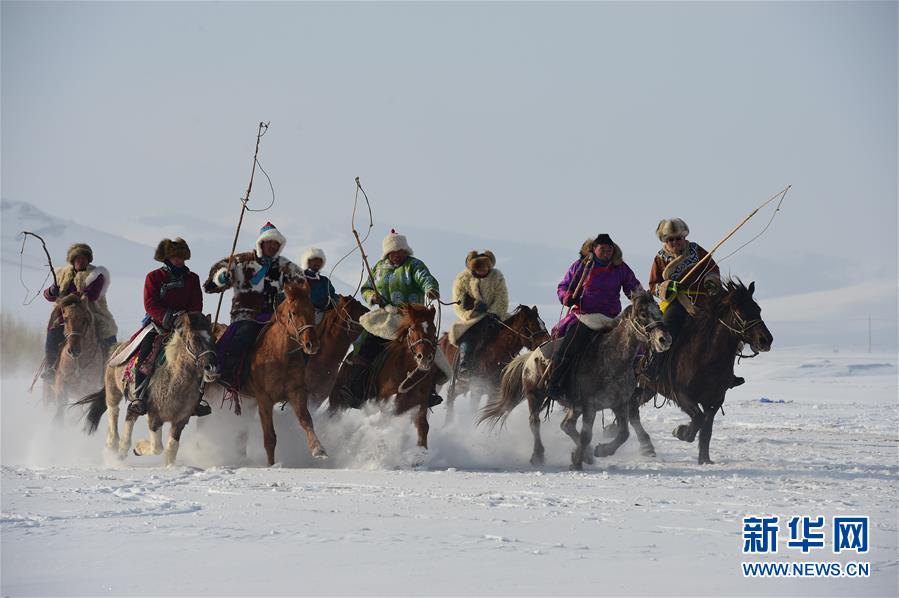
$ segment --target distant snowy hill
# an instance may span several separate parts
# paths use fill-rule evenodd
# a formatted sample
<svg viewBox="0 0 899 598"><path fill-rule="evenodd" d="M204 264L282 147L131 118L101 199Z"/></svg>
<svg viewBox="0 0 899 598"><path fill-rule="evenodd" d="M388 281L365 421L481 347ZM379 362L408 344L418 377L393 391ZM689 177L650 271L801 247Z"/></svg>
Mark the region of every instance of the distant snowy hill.
<svg viewBox="0 0 899 598"><path fill-rule="evenodd" d="M189 241L193 255L189 265L204 278L211 263L228 254L234 229L221 223L222 213L205 218L153 214L123 215L123 224L114 231L103 231L89 226L89 214L77 221L51 215L26 202L3 200L0 209L2 225L2 310L41 325L49 312L42 298L27 306L22 305L25 292L18 278L22 230L30 230L45 237L55 265L63 265L68 245L84 240L93 246L96 262L109 268L113 276L108 300L124 334L129 334L142 316L142 282L146 273L158 265L152 259L156 239L182 235ZM895 273L871 272L856 262L827 260L799 251L777 260L754 257L743 252L721 264L723 273L740 276L746 283L755 280L763 315L775 336L775 347L808 344L866 348L868 340L868 316L872 317L872 341L875 349L896 350L897 285ZM450 300L452 284L469 250L493 250L509 285L511 304L537 305L548 326L553 326L561 311L554 290L564 271L576 257L582 238L573 238L570 250L550 247L528 240L517 242L483 238L460 231L447 231L396 224L397 230L406 235L417 256L424 260L441 283L444 300ZM290 213L274 216L266 212L247 214L238 244L238 252L252 248L258 227L271 217L288 239L284 255L295 261L307 246L323 247L329 258L325 270L330 274L339 293L351 293L358 284L363 265L356 252L338 265L340 258L355 248L349 222L310 218ZM29 239L23 259L22 277L30 289L36 291L46 275L45 258L37 240ZM655 246L627 249L624 256L644 285ZM364 246L373 264L380 256L381 240L389 227L377 224ZM443 308L444 326L456 318L451 308ZM207 296L204 310L214 312L217 298ZM230 299L226 296L222 313L226 314ZM364 235L367 228L357 221L356 225Z"/></svg>

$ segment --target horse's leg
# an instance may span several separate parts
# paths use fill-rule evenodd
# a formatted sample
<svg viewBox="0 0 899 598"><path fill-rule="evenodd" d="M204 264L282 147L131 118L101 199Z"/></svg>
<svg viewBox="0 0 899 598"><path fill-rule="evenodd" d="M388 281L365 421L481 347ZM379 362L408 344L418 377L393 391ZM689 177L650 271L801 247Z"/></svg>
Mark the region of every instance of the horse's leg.
<svg viewBox="0 0 899 598"><path fill-rule="evenodd" d="M108 411L107 412L108 425L106 447L111 450L115 450L119 446L120 440L118 426L118 422L120 411L120 405L122 397L121 391L115 381L114 376L108 376L105 386L106 392L105 399Z"/></svg>
<svg viewBox="0 0 899 598"><path fill-rule="evenodd" d="M291 404L299 420L301 426L306 434L307 442L310 452L315 459L326 459L328 456L325 450L321 444L314 430L314 426L312 418L307 406L307 398L305 394L302 396L294 397Z"/></svg>
<svg viewBox="0 0 899 598"><path fill-rule="evenodd" d="M545 448L541 440L540 425L540 409L542 402L535 396L531 390L527 390L527 396L530 414L529 417L529 424L534 439L533 450L529 463L533 466L540 466L544 464L545 460Z"/></svg>
<svg viewBox="0 0 899 598"><path fill-rule="evenodd" d="M678 394L678 401L677 401L682 410L686 412L691 419L690 424L683 424L674 429L673 435L680 440L692 443L695 439L696 435L703 423L704 415L700 406L690 399L682 394Z"/></svg>
<svg viewBox="0 0 899 598"><path fill-rule="evenodd" d="M591 466L594 462L594 457L590 449L592 441L594 423L597 411L592 405L588 405L583 411L582 416L582 420L580 436L580 444L579 448L581 460Z"/></svg>
<svg viewBox="0 0 899 598"><path fill-rule="evenodd" d="M173 422L170 426L169 437L164 450L164 462L165 466L169 467L174 465L180 443L180 439L183 429L189 421L189 416L187 419L177 422Z"/></svg>
<svg viewBox="0 0 899 598"><path fill-rule="evenodd" d="M638 438L640 445L640 451L643 456L656 456L655 450L650 437L643 427L639 411L639 399L637 394L641 391L637 390L630 400L628 407L628 420Z"/></svg>
<svg viewBox="0 0 899 598"><path fill-rule="evenodd" d="M429 409L427 405L427 397L422 401L415 419L415 424L416 426L418 439L417 446L425 450L428 450L428 439L429 425L427 417Z"/></svg>
<svg viewBox="0 0 899 598"><path fill-rule="evenodd" d="M618 423L616 436L611 442L603 444L597 444L594 451L595 456L600 457L606 457L614 454L621 445L626 441L629 436L628 417L628 407L627 403L622 404L620 403L612 409Z"/></svg>
<svg viewBox="0 0 899 598"><path fill-rule="evenodd" d="M136 443L134 449L134 454L139 456L150 455L157 455L163 453L162 434L162 428L163 422L154 412L150 412L147 416L147 421L150 433L150 440L141 440Z"/></svg>
<svg viewBox="0 0 899 598"><path fill-rule="evenodd" d="M560 426L563 432L571 438L575 445L575 449L571 453L571 462L570 469L574 470L578 470L582 469L583 458L580 443L580 438L576 426L577 421L581 414L579 409L572 407L565 409L565 414Z"/></svg>
<svg viewBox="0 0 899 598"><path fill-rule="evenodd" d="M260 395L257 399L258 410L264 438L264 444L267 456L267 462L268 466L273 466L275 462L274 458L276 442L277 442L273 419L273 411L274 405Z"/></svg>
<svg viewBox="0 0 899 598"><path fill-rule="evenodd" d="M704 421L699 432L699 449L698 464L713 464L714 462L710 459L709 452L710 439L712 435L713 423L716 414L720 406L706 410Z"/></svg>

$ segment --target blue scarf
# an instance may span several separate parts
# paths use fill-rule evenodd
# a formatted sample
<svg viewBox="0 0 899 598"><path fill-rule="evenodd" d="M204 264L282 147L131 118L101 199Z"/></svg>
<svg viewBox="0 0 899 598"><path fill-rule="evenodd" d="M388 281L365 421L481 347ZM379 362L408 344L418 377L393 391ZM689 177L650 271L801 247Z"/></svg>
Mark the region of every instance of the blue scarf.
<svg viewBox="0 0 899 598"><path fill-rule="evenodd" d="M262 264L262 268L252 277L251 282L254 286L255 285L262 281L271 268L273 262L273 258L265 256L263 256L258 259Z"/></svg>

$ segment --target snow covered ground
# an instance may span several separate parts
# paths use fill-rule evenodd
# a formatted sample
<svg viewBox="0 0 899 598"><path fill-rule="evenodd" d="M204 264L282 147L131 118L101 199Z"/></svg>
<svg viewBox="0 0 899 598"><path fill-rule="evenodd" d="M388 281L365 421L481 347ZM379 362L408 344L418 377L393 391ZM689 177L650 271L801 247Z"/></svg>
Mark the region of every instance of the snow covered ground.
<svg viewBox="0 0 899 598"><path fill-rule="evenodd" d="M659 457L640 457L633 436L617 455L575 474L567 470L570 442L558 428L558 411L544 428L548 465L536 471L527 464L531 446L524 405L514 412L506 429L496 432L472 426L473 408L463 400L456 420L447 427L442 406L431 416L430 453L424 467L408 468L415 433L407 418L391 418L374 409L348 414L336 422L316 414L317 430L331 457L326 463L311 460L291 411L277 412L279 466L266 469L258 423L253 420L248 458L240 459L230 441L236 426L234 415L221 411L185 431L177 468L161 469L161 458L130 457L122 464L103 453L104 428L94 437L84 436L75 422L56 428L37 399L24 393L25 377L2 380L2 595L611 595L897 595L897 490L897 355L846 354L808 347L777 350L737 367L749 382L728 394L724 416L717 419L711 450L715 466L696 465L697 447L673 439L670 430L687 419L676 407L644 408L643 419ZM834 555L829 531L826 548L805 555L787 545L786 521L804 516L869 515L870 553ZM742 576L740 562L870 562L870 578L756 579ZM782 527L777 555L743 555L742 517L779 515Z"/></svg>

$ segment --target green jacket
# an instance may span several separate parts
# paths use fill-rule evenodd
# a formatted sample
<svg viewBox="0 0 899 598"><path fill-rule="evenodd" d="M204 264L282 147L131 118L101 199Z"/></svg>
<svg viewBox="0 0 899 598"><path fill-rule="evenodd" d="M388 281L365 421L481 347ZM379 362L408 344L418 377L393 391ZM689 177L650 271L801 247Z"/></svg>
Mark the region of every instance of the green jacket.
<svg viewBox="0 0 899 598"><path fill-rule="evenodd" d="M375 296L375 288L388 304L395 306L406 303L424 304L426 293L431 290L439 292L439 284L422 261L411 256L398 266L391 265L387 259L381 259L373 267L374 285L369 277L362 288L362 296L367 302L371 303Z"/></svg>

